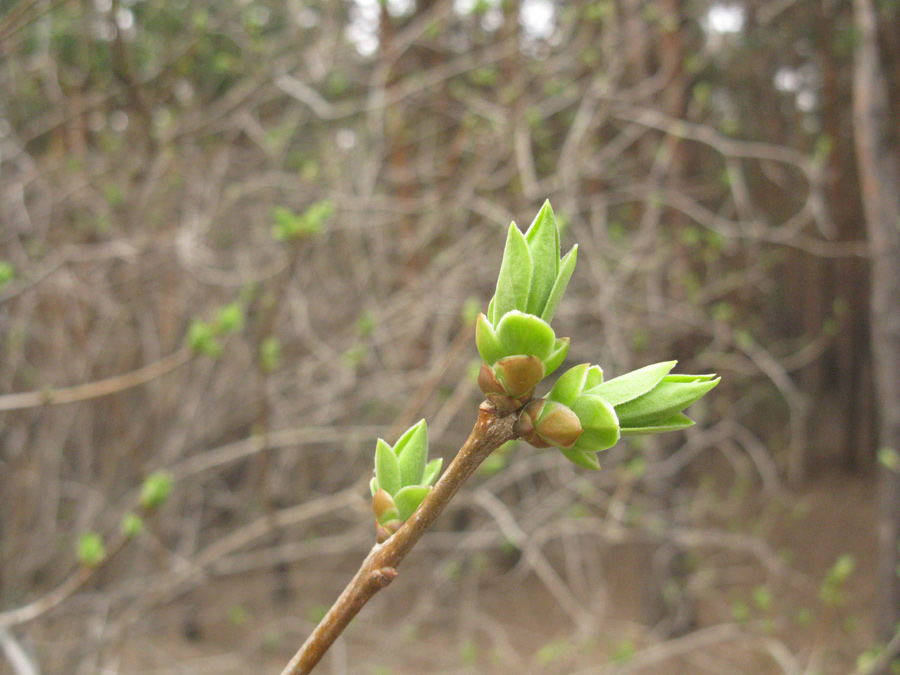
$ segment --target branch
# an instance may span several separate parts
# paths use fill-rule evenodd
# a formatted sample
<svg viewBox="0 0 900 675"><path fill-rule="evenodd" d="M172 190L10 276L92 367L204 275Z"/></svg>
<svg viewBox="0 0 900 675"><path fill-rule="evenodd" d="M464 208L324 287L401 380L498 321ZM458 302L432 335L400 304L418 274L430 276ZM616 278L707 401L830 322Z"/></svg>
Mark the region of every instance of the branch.
<svg viewBox="0 0 900 675"><path fill-rule="evenodd" d="M396 568L444 509L463 484L487 456L503 443L516 437L512 427L517 419L515 415L500 416L497 410L488 402L481 404L477 421L469 437L450 465L418 509L395 534L383 543L374 546L363 562L359 570L343 591L329 611L283 671L281 675L306 675L310 672L354 617L377 592L388 585L397 575Z"/></svg>
<svg viewBox="0 0 900 675"><path fill-rule="evenodd" d="M0 395L0 411L15 410L37 407L47 404L61 404L85 400L115 393L147 383L181 366L190 360L192 353L188 347L183 347L167 357L136 370L106 379L63 388L49 388L39 391Z"/></svg>

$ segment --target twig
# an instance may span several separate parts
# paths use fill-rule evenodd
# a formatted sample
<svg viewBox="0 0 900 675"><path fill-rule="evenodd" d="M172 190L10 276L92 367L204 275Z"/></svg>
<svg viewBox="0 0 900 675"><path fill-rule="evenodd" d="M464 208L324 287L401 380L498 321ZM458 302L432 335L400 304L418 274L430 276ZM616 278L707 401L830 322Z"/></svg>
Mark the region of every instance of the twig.
<svg viewBox="0 0 900 675"><path fill-rule="evenodd" d="M0 613L0 631L34 620L62 603L73 595L92 579L98 571L102 568L123 548L129 537L124 533L120 532L109 546L107 554L98 564L92 565L81 564L69 577L53 590L27 605Z"/></svg>
<svg viewBox="0 0 900 675"><path fill-rule="evenodd" d="M7 660L17 675L41 675L35 662L29 656L25 650L13 636L5 628L0 628L0 647L5 655Z"/></svg>
<svg viewBox="0 0 900 675"><path fill-rule="evenodd" d="M0 411L23 409L37 407L47 404L59 404L80 401L116 393L146 383L171 371L188 362L193 355L189 347L183 347L167 357L136 370L106 379L63 388L50 388L38 391L9 394L0 396Z"/></svg>
<svg viewBox="0 0 900 675"><path fill-rule="evenodd" d="M388 585L397 575L396 568L444 509L463 484L487 456L503 443L516 437L513 427L516 417L512 415L501 417L492 405L486 402L479 408L478 419L469 437L445 472L418 509L395 534L383 543L374 546L363 562L359 570L322 620L283 671L281 675L306 675L311 671L353 618L377 592Z"/></svg>

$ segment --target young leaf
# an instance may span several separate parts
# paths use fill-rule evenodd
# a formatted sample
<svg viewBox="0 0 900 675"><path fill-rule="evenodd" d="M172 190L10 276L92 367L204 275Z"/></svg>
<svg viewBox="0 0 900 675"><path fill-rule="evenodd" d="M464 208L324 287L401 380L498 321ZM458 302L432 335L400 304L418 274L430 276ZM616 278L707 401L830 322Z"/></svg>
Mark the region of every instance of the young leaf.
<svg viewBox="0 0 900 675"><path fill-rule="evenodd" d="M617 406L637 398L653 389L671 370L677 362L669 361L650 365L628 373L603 383L585 392L589 394L602 397L613 406Z"/></svg>
<svg viewBox="0 0 900 675"><path fill-rule="evenodd" d="M540 316L546 304L557 277L559 265L559 233L556 221L549 201L545 201L541 209L526 233L525 237L531 251L534 265L530 292L526 309L528 313Z"/></svg>
<svg viewBox="0 0 900 675"><path fill-rule="evenodd" d="M383 439L378 439L376 446L375 463L376 478L378 482L379 487L391 495L397 494L401 487L401 476L400 469L397 457L392 448Z"/></svg>
<svg viewBox="0 0 900 675"><path fill-rule="evenodd" d="M551 322L557 307L563 296L573 272L576 263L578 246L576 244L560 262L557 276L540 315L547 323Z"/></svg>
<svg viewBox="0 0 900 675"><path fill-rule="evenodd" d="M575 401L582 392L588 375L590 364L586 363L575 366L561 375L545 398L564 404L569 407L573 405Z"/></svg>
<svg viewBox="0 0 900 675"><path fill-rule="evenodd" d="M590 367L584 386L584 390L588 390L600 385L603 381L603 372L599 365L594 365Z"/></svg>
<svg viewBox="0 0 900 675"><path fill-rule="evenodd" d="M433 485L435 482L439 474L442 467L443 458L436 458L426 464L421 483L424 485Z"/></svg>
<svg viewBox="0 0 900 675"><path fill-rule="evenodd" d="M397 455L401 478L401 486L420 484L423 473L426 464L428 451L428 441L427 426L424 418L404 434L394 447L394 451Z"/></svg>
<svg viewBox="0 0 900 675"><path fill-rule="evenodd" d="M494 318L497 322L502 319L506 313L516 309L522 309L526 307L532 279L533 267L532 255L524 236L513 222L508 231L508 235L500 270L494 300Z"/></svg>
<svg viewBox="0 0 900 675"><path fill-rule="evenodd" d="M620 430L623 436L627 435L648 434L682 430L694 425L695 422L682 413L678 413L666 419L650 426L638 427L624 427Z"/></svg>
<svg viewBox="0 0 900 675"><path fill-rule="evenodd" d="M701 381L709 381L718 377L714 374L704 374L700 375L694 374L668 374L662 379L667 382L678 382L687 383Z"/></svg>
<svg viewBox="0 0 900 675"><path fill-rule="evenodd" d="M627 427L632 428L643 426L653 426L681 411L696 401L718 384L719 378L712 380L698 380L690 383L666 381L661 382L649 392L635 399L616 407L616 411L622 424Z"/></svg>
<svg viewBox="0 0 900 675"><path fill-rule="evenodd" d="M595 453L578 449L574 447L568 448L564 448L560 447L559 450L568 460L583 468L594 470L599 470L601 467L598 459Z"/></svg>
<svg viewBox="0 0 900 675"><path fill-rule="evenodd" d="M552 353L556 340L553 330L549 324L535 316L518 311L510 311L500 320L496 331L497 337L503 345L506 355L532 355L544 360Z"/></svg>
<svg viewBox="0 0 900 675"><path fill-rule="evenodd" d="M485 363L492 365L505 355L503 346L497 338L495 330L488 317L483 314L479 314L476 320L476 346L480 355Z"/></svg>
<svg viewBox="0 0 900 675"><path fill-rule="evenodd" d="M567 337L556 339L552 352L544 359L545 371L545 377L553 373L563 362L568 352L570 339Z"/></svg>
<svg viewBox="0 0 900 675"><path fill-rule="evenodd" d="M418 507L431 490L431 486L423 485L411 485L403 487L394 497L394 501L400 514L400 520L406 521Z"/></svg>
<svg viewBox="0 0 900 675"><path fill-rule="evenodd" d="M598 397L583 394L574 404L572 408L580 420L583 430L575 444L577 448L590 451L598 451L610 448L617 442L620 436L619 422L616 412L608 402Z"/></svg>

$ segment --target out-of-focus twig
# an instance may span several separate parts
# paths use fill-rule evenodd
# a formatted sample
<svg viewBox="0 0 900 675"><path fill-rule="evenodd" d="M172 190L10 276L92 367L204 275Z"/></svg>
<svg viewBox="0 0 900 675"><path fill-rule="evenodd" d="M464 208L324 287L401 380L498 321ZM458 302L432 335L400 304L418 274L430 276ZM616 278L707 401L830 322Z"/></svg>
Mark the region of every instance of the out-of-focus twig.
<svg viewBox="0 0 900 675"><path fill-rule="evenodd" d="M5 628L0 628L0 645L8 661L16 675L41 675L38 667L15 638Z"/></svg>
<svg viewBox="0 0 900 675"><path fill-rule="evenodd" d="M174 353L160 360L136 370L106 379L63 388L47 388L46 390L0 395L0 411L16 410L37 407L44 405L70 403L99 397L123 391L149 382L187 363L192 357L192 351L186 345Z"/></svg>

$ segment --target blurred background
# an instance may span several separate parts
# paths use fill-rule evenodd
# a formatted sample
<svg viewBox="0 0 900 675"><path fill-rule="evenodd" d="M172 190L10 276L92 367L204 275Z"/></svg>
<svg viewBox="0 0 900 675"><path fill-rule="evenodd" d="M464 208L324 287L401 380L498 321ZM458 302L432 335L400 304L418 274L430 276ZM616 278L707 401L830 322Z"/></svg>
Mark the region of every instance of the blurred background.
<svg viewBox="0 0 900 675"><path fill-rule="evenodd" d="M875 609L896 579L891 561L879 577L876 536L878 476L900 468L900 454L877 450L879 410L892 399L876 396L872 360L870 238L874 189L900 161L896 143L865 144L880 123L895 142L900 125L900 5L894 1L804 0L308 0L10 0L0 1L0 659L1 673L278 673L352 575L375 538L367 488L376 437L392 441L414 421L428 418L432 456L452 457L474 424L479 396L472 320L491 297L509 221L526 228L547 197L564 227L563 249L580 244L579 264L554 326L573 340L567 364L599 362L609 377L654 361L679 359L678 371L721 373L722 385L689 412L700 423L686 433L624 442L602 456L603 472L578 470L557 452L511 445L494 454L408 558L397 581L366 608L319 667L322 673L818 674L871 672L897 618Z"/></svg>

